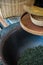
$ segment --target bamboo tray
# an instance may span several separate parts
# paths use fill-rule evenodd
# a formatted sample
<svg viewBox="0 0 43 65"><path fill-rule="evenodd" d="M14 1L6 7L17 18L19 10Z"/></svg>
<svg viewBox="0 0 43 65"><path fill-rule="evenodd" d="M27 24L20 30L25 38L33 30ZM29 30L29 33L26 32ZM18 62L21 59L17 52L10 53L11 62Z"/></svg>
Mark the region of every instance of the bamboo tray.
<svg viewBox="0 0 43 65"><path fill-rule="evenodd" d="M21 21L20 24L23 29L29 33L36 34L34 35L39 35L43 36L43 27L41 27L34 25L31 21L28 13L27 13L23 14L23 16L21 17Z"/></svg>

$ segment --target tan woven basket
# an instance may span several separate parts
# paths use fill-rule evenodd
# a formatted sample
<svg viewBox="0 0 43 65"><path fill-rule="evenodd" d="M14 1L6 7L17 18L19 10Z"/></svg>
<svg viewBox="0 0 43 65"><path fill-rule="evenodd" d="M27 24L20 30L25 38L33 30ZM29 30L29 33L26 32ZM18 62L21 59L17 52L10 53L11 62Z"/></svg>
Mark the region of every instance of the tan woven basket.
<svg viewBox="0 0 43 65"><path fill-rule="evenodd" d="M23 14L24 12L23 7L24 3L25 5L27 1L25 0L3 0L0 2L2 14L4 18L12 16L19 16Z"/></svg>
<svg viewBox="0 0 43 65"><path fill-rule="evenodd" d="M23 5L27 3L30 4L30 2L34 1L32 0L0 0L0 2L2 14L4 18L12 16L20 16L25 12L23 8Z"/></svg>

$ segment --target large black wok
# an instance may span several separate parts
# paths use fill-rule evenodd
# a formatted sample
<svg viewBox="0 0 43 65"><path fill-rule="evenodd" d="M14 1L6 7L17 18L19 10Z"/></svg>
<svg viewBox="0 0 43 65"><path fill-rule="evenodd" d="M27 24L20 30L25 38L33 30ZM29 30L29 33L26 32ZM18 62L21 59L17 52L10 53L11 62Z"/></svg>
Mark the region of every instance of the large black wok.
<svg viewBox="0 0 43 65"><path fill-rule="evenodd" d="M17 65L17 62L20 56L21 56L25 49L30 48L37 47L35 46L43 45L43 36L39 36L31 34L30 34L26 32L21 28L20 24L17 24L15 28L13 23L12 25L4 29L0 32L1 34L0 38L1 36L0 40L1 46L1 54L2 58L5 63L5 64L12 65Z"/></svg>

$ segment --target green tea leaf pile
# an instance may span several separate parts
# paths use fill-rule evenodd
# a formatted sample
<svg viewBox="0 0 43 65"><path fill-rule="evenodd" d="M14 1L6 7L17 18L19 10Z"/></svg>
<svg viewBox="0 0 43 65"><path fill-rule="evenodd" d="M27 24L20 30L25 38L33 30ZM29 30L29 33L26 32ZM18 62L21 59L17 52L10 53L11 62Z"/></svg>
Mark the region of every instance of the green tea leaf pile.
<svg viewBox="0 0 43 65"><path fill-rule="evenodd" d="M39 47L32 48L25 50L21 57L20 58L18 62L18 65L43 65L43 46L37 46Z"/></svg>

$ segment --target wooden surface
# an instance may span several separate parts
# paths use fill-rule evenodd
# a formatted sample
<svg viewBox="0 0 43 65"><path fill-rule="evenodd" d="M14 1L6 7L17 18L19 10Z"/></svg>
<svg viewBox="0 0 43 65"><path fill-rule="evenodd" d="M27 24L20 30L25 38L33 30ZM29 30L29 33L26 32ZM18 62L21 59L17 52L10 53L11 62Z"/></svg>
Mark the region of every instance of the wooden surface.
<svg viewBox="0 0 43 65"><path fill-rule="evenodd" d="M43 36L43 27L40 27L33 24L30 19L29 14L24 15L21 19L21 20L20 24L23 29L28 32L36 35L40 35Z"/></svg>

